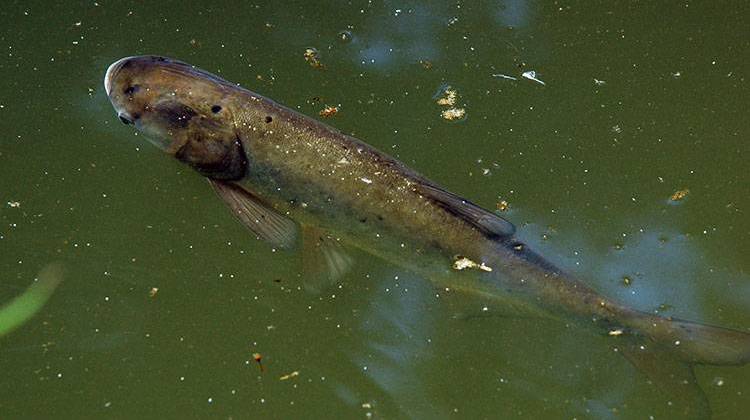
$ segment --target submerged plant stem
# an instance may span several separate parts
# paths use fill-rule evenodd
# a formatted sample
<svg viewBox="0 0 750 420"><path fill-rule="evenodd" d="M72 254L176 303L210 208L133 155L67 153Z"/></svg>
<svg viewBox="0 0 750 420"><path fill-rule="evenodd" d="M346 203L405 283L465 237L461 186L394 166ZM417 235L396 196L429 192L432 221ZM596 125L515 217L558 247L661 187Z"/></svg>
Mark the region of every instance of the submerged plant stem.
<svg viewBox="0 0 750 420"><path fill-rule="evenodd" d="M23 324L31 318L42 308L52 295L59 284L62 280L62 266L57 263L51 263L46 266L39 272L36 282L31 285L20 295L4 306L0 307L0 337L1 337L11 332Z"/></svg>

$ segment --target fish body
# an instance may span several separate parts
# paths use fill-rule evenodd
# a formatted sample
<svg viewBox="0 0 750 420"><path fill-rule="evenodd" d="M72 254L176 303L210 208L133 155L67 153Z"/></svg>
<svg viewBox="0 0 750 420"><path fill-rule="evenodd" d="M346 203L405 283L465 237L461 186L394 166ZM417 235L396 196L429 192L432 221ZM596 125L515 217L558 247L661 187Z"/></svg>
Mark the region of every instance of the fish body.
<svg viewBox="0 0 750 420"><path fill-rule="evenodd" d="M618 333L611 335L622 343L622 335L633 337L622 350L635 365L653 370L654 360L674 360L678 364L743 364L750 360L750 335L742 332L648 314L624 306L603 296L547 261L516 238L513 224L457 195L447 191L391 157L361 141L255 93L185 63L158 56L127 57L111 65L104 79L109 99L122 121L144 132L158 146L204 175L242 223L277 247L314 246L319 242L334 242L337 246L357 248L409 269L453 291L478 295L502 305L521 305L578 319ZM345 271L346 259L329 252L326 256L334 271ZM480 268L457 272L453 264L464 257ZM674 381L695 383L690 369Z"/></svg>

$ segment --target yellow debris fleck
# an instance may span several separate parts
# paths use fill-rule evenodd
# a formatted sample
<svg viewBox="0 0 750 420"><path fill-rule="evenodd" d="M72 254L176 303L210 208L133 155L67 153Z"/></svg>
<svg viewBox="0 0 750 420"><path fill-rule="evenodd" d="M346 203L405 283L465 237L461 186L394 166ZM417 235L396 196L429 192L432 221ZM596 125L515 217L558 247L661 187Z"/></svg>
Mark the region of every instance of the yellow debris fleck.
<svg viewBox="0 0 750 420"><path fill-rule="evenodd" d="M503 201L498 202L496 206L497 210L502 212L507 211L509 207L509 203L505 200L501 200Z"/></svg>
<svg viewBox="0 0 750 420"><path fill-rule="evenodd" d="M484 271L489 272L493 271L491 267L487 266L483 263L477 263L466 257L458 257L453 264L453 268L460 271L469 268L475 268Z"/></svg>
<svg viewBox="0 0 750 420"><path fill-rule="evenodd" d="M453 106L456 104L458 97L457 91L449 87L444 90L443 96L437 99L437 104L443 106Z"/></svg>
<svg viewBox="0 0 750 420"><path fill-rule="evenodd" d="M159 287L152 287L149 291L149 297L154 298L157 294L159 289L157 288Z"/></svg>
<svg viewBox="0 0 750 420"><path fill-rule="evenodd" d="M322 68L324 67L320 60L320 55L317 49L313 48L307 48L304 53L304 58L312 68Z"/></svg>
<svg viewBox="0 0 750 420"><path fill-rule="evenodd" d="M621 329L615 329L608 332L608 335L613 336L619 336L623 334L623 330Z"/></svg>
<svg viewBox="0 0 750 420"><path fill-rule="evenodd" d="M465 108L450 108L441 112L441 116L445 119L450 121L454 120L461 119L465 116L466 112Z"/></svg>
<svg viewBox="0 0 750 420"><path fill-rule="evenodd" d="M319 113L320 116L324 118L328 118L334 116L338 111L338 107L334 106L330 106L326 105Z"/></svg>
<svg viewBox="0 0 750 420"><path fill-rule="evenodd" d="M683 189L677 191L671 195L670 200L673 201L679 201L686 197L689 193L689 189Z"/></svg>

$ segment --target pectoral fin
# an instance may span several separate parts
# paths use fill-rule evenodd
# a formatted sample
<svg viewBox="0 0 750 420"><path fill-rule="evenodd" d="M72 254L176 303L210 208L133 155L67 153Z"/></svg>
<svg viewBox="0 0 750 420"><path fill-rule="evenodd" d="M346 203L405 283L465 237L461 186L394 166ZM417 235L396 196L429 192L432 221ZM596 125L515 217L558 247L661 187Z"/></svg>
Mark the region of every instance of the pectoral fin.
<svg viewBox="0 0 750 420"><path fill-rule="evenodd" d="M303 262L304 282L306 289L315 292L321 292L344 276L353 265L353 260L345 250L339 239L319 228L308 226L304 226L302 230L303 234Z"/></svg>
<svg viewBox="0 0 750 420"><path fill-rule="evenodd" d="M235 217L246 227L258 236L276 247L285 248L292 248L297 238L297 226L294 221L281 214L272 208L257 196L246 189L234 183L208 179L210 184L219 197L227 204Z"/></svg>

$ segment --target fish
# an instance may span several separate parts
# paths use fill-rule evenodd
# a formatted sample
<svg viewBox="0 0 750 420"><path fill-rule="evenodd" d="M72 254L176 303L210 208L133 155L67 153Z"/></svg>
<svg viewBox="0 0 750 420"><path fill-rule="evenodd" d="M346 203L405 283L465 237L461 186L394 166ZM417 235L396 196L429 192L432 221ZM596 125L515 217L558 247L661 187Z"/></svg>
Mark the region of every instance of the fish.
<svg viewBox="0 0 750 420"><path fill-rule="evenodd" d="M120 121L145 134L153 144L201 174L240 223L277 249L302 250L305 269L329 279L341 279L354 263L347 250L361 250L433 281L440 291L482 298L509 312L565 317L607 335L613 346L654 383L682 402L683 414L701 417L711 410L693 374L693 365L742 365L750 362L750 333L644 312L610 299L552 263L517 238L515 226L511 222L438 185L401 162L362 141L220 77L179 60L153 55L125 57L108 66L104 80L105 91Z"/></svg>

